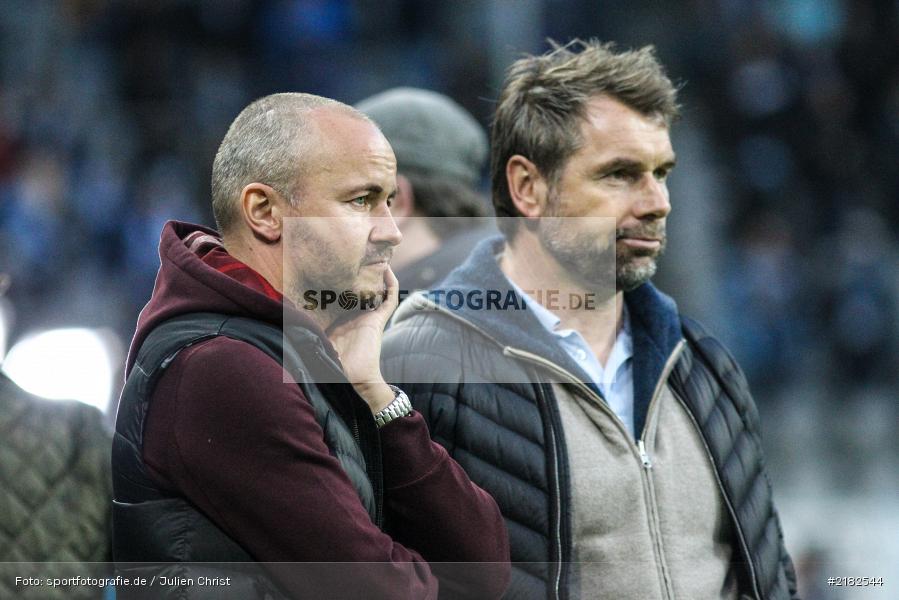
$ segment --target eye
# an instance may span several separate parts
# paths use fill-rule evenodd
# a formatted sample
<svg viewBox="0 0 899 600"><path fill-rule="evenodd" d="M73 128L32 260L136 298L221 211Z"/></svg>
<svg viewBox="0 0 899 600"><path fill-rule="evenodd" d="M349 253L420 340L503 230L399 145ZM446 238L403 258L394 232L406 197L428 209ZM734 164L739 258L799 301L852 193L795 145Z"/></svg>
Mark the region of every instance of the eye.
<svg viewBox="0 0 899 600"><path fill-rule="evenodd" d="M350 200L350 203L358 207L365 207L368 203L368 196L361 196Z"/></svg>
<svg viewBox="0 0 899 600"><path fill-rule="evenodd" d="M660 168L661 169L656 169L653 173L654 176L658 181L663 182L666 180L670 172L670 169Z"/></svg>
<svg viewBox="0 0 899 600"><path fill-rule="evenodd" d="M606 177L610 179L615 180L629 182L636 180L638 176L633 171L626 169L618 169L607 174Z"/></svg>

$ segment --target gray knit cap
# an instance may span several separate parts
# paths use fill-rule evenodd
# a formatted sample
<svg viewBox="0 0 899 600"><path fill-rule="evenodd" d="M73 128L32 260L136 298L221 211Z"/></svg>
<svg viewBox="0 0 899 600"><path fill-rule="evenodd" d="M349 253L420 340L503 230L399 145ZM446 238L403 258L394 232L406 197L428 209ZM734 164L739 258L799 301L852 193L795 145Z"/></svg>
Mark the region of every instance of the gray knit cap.
<svg viewBox="0 0 899 600"><path fill-rule="evenodd" d="M356 104L356 108L370 117L380 128L392 146L397 159L399 171L418 171L425 175L454 177L471 186L476 184L486 161L488 150L486 133L477 121L464 109L448 97L428 90L406 87L391 89L368 98Z"/></svg>

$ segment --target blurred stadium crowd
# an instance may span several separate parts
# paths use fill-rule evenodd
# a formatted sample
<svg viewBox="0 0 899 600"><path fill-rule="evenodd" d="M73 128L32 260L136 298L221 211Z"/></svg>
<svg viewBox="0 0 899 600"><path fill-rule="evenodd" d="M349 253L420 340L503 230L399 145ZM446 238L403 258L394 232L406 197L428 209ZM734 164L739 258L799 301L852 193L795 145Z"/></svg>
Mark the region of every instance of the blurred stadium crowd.
<svg viewBox="0 0 899 600"><path fill-rule="evenodd" d="M0 271L12 276L8 299L15 311L9 342L34 329L58 326L108 327L127 342L142 304L149 298L158 264L156 245L163 222L171 218L211 224L208 183L211 160L229 122L253 98L276 91L308 91L352 103L395 84L426 87L448 94L487 124L502 70L518 52L544 51L546 38L597 37L633 47L653 42L673 78L683 82L684 117L673 131L680 164L672 178L671 242L658 284L724 337L749 375L762 410L788 541L802 566L831 575L885 576L883 551L896 560L896 540L877 550L861 528L896 526L895 490L899 489L896 394L899 389L899 269L899 2L868 0L692 0L676 3L537 0L432 3L421 0L158 0L61 0L56 2L8 0L0 13ZM846 548L864 549L859 565L873 565L875 572L827 572ZM820 533L820 520L831 520L832 501L842 515L868 511L869 520L835 526L835 532ZM827 592L807 583L807 598L830 598Z"/></svg>

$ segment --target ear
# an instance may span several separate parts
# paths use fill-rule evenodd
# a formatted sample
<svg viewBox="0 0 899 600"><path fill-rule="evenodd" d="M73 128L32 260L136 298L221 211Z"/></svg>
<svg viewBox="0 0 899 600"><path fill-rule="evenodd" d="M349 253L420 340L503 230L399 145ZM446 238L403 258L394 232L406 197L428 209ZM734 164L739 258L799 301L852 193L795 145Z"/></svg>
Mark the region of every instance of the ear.
<svg viewBox="0 0 899 600"><path fill-rule="evenodd" d="M538 218L545 212L548 188L546 180L540 173L535 164L524 156L516 154L510 157L506 165L506 178L511 199L518 212L526 218Z"/></svg>
<svg viewBox="0 0 899 600"><path fill-rule="evenodd" d="M415 202L414 191L411 183L408 178L400 174L397 174L397 193L391 204L390 211L398 225L407 218L413 216L415 212Z"/></svg>
<svg viewBox="0 0 899 600"><path fill-rule="evenodd" d="M280 240L283 229L283 211L286 200L278 192L268 185L254 182L249 184L242 190L239 203L240 215L242 219L257 238L270 243L274 243Z"/></svg>

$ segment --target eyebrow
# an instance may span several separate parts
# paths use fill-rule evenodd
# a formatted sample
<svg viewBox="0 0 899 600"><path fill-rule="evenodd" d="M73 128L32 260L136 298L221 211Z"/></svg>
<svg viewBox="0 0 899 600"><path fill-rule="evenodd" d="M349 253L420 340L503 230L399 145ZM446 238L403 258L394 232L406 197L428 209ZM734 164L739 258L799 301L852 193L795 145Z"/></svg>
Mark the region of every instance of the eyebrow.
<svg viewBox="0 0 899 600"><path fill-rule="evenodd" d="M373 195L377 196L382 194L385 190L382 186L375 184L370 184L349 188L345 193L346 196L354 195L363 192L367 193L367 195ZM392 198L396 196L397 192L397 188L395 186L388 195L388 198Z"/></svg>
<svg viewBox="0 0 899 600"><path fill-rule="evenodd" d="M595 172L604 174L619 170L642 170L645 165L643 162L636 160L622 157L618 157L598 166ZM676 158L672 158L653 169L664 168L670 170L676 165Z"/></svg>

